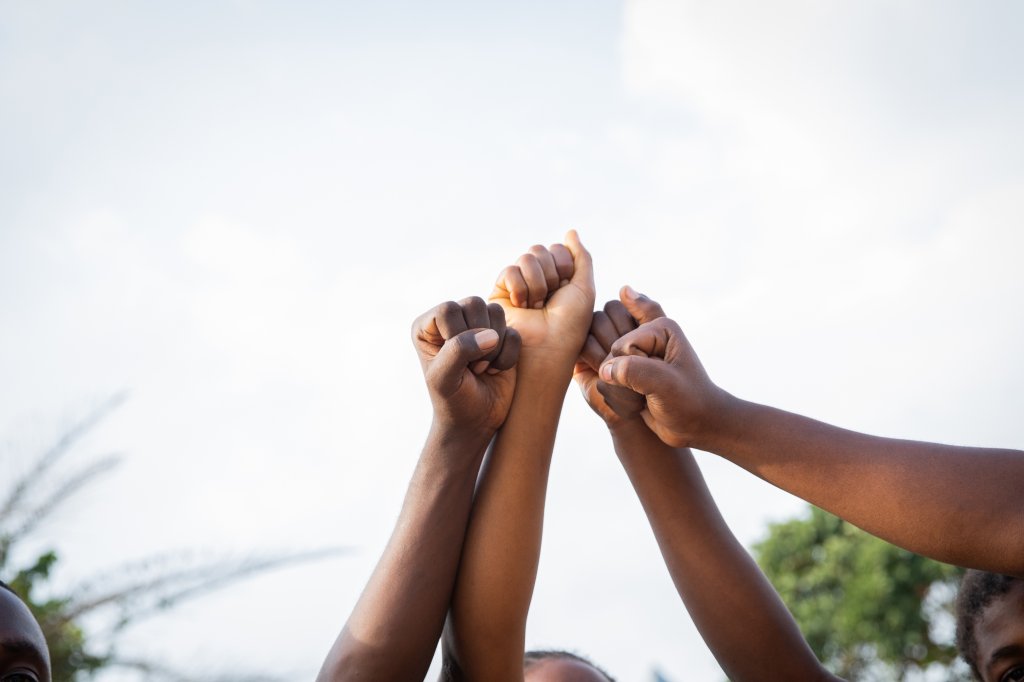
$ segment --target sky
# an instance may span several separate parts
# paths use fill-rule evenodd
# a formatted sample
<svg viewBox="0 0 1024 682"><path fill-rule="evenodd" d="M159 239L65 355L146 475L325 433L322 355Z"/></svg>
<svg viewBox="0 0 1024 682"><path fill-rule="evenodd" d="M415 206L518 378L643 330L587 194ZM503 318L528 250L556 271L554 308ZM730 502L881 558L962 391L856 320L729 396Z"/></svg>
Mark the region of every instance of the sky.
<svg viewBox="0 0 1024 682"><path fill-rule="evenodd" d="M15 476L60 429L118 390L131 395L72 455L78 465L109 452L123 453L122 467L69 502L27 549L60 547L59 584L69 585L133 559L180 548L233 553L345 546L341 558L255 578L144 624L129 636L124 650L204 671L254 670L312 679L386 543L431 417L409 333L411 320L440 301L487 294L498 272L534 243L550 244L575 227L594 255L599 305L627 283L653 297L684 327L714 381L734 394L875 434L967 444L1021 448L1024 327L1019 261L1024 245L1024 81L1023 6L1013 2L661 2L657 0L481 3L214 1L164 4L11 1L0 4L0 386L0 480ZM570 386L552 464L543 551L526 643L586 652L620 679L720 680L723 676L683 610L603 426ZM767 523L800 514L803 503L711 455L697 457L727 521L746 545L764 536Z"/></svg>

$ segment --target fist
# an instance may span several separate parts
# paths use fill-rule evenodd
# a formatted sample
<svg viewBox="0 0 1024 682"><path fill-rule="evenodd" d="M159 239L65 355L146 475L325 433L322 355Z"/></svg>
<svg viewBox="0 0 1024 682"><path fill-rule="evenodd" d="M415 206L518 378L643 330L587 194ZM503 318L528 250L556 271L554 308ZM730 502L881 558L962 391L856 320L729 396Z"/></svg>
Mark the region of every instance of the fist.
<svg viewBox="0 0 1024 682"><path fill-rule="evenodd" d="M437 426L459 430L480 430L493 434L503 422L508 413L515 383L515 369L521 344L519 333L506 326L503 308L496 304L488 304L478 297L471 297L458 302L444 302L416 319L412 329L413 342L417 350L434 409Z"/></svg>
<svg viewBox="0 0 1024 682"><path fill-rule="evenodd" d="M635 329L641 324L663 317L664 312L658 303L636 292L629 286L620 289L620 299L606 302L603 311L594 311L588 336L574 370L574 377L590 407L603 419L610 428L630 419L640 419L646 404L644 396L625 386L607 384L598 377L599 366L609 357L612 346L616 340Z"/></svg>
<svg viewBox="0 0 1024 682"><path fill-rule="evenodd" d="M645 404L640 413L642 419L665 443L674 447L688 447L694 444L709 427L726 396L722 390L712 383L695 352L678 325L668 318L660 317L644 324L620 337L611 345L610 356L600 365L599 378L611 386L627 388L644 396Z"/></svg>
<svg viewBox="0 0 1024 682"><path fill-rule="evenodd" d="M591 257L580 241L575 231L569 231L564 244L555 244L548 248L536 245L500 273L490 299L504 309L509 325L518 330L522 337L525 357L542 358L571 366L580 353L587 334L595 295Z"/></svg>

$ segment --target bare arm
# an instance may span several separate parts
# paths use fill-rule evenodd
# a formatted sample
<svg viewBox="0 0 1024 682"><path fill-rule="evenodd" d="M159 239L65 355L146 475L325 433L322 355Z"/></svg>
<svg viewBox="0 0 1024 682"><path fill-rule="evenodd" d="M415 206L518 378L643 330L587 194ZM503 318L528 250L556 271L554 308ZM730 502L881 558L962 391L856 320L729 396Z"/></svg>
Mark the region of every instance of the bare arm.
<svg viewBox="0 0 1024 682"><path fill-rule="evenodd" d="M512 268L504 270L492 299L505 306L510 325L519 331L524 341L512 408L485 466L474 505L445 639L445 658L469 680L522 680L526 622L539 560L547 479L558 419L575 360L585 337L594 294L590 257L572 232L566 239L567 249L557 245L548 251L536 246Z"/></svg>
<svg viewBox="0 0 1024 682"><path fill-rule="evenodd" d="M645 324L614 343L612 357L601 366L601 378L613 384L629 387L647 397L642 419L663 441L677 447L694 447L723 456L758 476L894 544L941 561L988 571L1024 577L1024 503L1019 494L1024 485L1024 453L1014 450L962 447L877 437L853 432L780 410L739 400L713 385L678 325L665 318Z"/></svg>
<svg viewBox="0 0 1024 682"><path fill-rule="evenodd" d="M576 377L590 406L607 422L620 460L644 508L674 584L701 635L731 680L834 680L814 656L791 615L770 583L729 529L717 507L689 450L666 445L649 429L640 416L645 404L642 397L630 390L601 384L596 372L615 339L636 327L635 320L646 321L663 316L660 306L648 299L633 301L624 297L625 305L617 301L608 302L603 312L596 312L581 362L576 366Z"/></svg>
<svg viewBox="0 0 1024 682"><path fill-rule="evenodd" d="M503 311L477 298L439 306L416 321L413 332L434 406L434 422L411 481L395 530L361 597L327 657L318 677L319 682L338 682L346 680L421 680L427 672L441 632L452 592L479 466L489 441L507 413L515 381L514 365L518 354L518 333L505 329ZM486 360L495 373L484 373L477 363Z"/></svg>

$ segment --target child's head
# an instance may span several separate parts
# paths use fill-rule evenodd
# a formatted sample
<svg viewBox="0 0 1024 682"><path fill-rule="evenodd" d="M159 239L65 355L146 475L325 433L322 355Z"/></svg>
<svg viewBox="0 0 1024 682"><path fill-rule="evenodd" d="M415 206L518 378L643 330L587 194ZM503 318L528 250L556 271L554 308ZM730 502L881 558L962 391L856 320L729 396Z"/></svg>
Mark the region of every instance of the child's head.
<svg viewBox="0 0 1024 682"><path fill-rule="evenodd" d="M45 639L41 630L28 608L14 592L4 583L0 581L0 679L21 679L48 682L50 678L49 656Z"/></svg>
<svg viewBox="0 0 1024 682"><path fill-rule="evenodd" d="M580 656L569 652L556 650L536 650L527 652L524 656L524 675L527 682L615 682L613 678L588 660Z"/></svg>
<svg viewBox="0 0 1024 682"><path fill-rule="evenodd" d="M971 668L976 678L985 682L1009 682L1024 679L1024 579L969 569L962 580L957 600L957 645L961 655Z"/></svg>

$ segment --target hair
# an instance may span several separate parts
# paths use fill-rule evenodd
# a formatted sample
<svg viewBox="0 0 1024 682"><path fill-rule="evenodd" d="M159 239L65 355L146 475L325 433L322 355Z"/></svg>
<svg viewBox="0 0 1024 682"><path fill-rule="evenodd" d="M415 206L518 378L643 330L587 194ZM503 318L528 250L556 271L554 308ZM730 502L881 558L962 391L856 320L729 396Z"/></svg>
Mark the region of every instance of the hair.
<svg viewBox="0 0 1024 682"><path fill-rule="evenodd" d="M957 619L956 642L960 655L969 666L976 679L982 679L978 666L977 655L977 642L975 636L975 628L982 613L992 602L1008 593L1020 579L1014 577L971 569L966 571L961 581L956 602L956 615Z"/></svg>
<svg viewBox="0 0 1024 682"><path fill-rule="evenodd" d="M601 668L586 658L577 654L568 651L560 650L531 650L524 653L524 671L547 660L566 660L573 661L584 664L592 668L598 672L610 682L616 682L614 678Z"/></svg>

